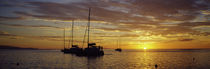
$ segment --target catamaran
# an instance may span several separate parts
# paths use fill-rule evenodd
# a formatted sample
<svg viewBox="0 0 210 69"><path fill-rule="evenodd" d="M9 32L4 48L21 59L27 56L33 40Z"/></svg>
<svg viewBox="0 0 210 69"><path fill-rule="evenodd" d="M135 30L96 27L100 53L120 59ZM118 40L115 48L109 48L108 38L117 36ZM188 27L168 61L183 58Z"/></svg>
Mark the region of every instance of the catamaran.
<svg viewBox="0 0 210 69"><path fill-rule="evenodd" d="M84 56L103 56L104 54L103 47L99 46L96 46L96 43L90 43L90 16L91 8L89 8L89 12L88 21L88 31L87 29L88 33L87 46L88 47L84 49Z"/></svg>

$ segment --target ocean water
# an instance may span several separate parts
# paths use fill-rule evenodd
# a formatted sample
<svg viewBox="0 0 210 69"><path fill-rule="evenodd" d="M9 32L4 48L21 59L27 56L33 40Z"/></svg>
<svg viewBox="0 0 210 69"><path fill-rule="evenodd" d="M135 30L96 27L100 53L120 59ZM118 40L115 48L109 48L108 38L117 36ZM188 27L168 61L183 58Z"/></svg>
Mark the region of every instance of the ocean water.
<svg viewBox="0 0 210 69"><path fill-rule="evenodd" d="M155 65L157 64L158 65L157 69L210 69L210 51L204 51L200 50L196 51L182 51L170 52L166 51L164 52L142 52L135 50L124 50L121 52L117 52L113 50L105 50L105 55L101 57L79 57L74 55L68 54L64 54L58 50L0 50L0 69L155 69Z"/></svg>

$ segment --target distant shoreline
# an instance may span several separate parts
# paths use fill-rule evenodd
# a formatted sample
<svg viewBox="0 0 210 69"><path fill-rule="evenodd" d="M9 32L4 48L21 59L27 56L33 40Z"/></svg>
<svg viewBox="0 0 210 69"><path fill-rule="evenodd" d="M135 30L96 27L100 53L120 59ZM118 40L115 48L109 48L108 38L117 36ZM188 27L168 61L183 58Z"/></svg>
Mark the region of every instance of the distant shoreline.
<svg viewBox="0 0 210 69"><path fill-rule="evenodd" d="M13 46L1 45L0 44L0 49L4 49L15 50L40 50L36 48L25 48Z"/></svg>

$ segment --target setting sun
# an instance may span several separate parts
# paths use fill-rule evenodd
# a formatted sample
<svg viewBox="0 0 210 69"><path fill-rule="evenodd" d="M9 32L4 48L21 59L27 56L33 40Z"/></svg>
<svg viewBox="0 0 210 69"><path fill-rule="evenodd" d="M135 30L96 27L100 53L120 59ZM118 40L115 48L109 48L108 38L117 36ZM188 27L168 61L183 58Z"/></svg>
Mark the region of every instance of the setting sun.
<svg viewBox="0 0 210 69"><path fill-rule="evenodd" d="M147 49L145 46L144 49Z"/></svg>

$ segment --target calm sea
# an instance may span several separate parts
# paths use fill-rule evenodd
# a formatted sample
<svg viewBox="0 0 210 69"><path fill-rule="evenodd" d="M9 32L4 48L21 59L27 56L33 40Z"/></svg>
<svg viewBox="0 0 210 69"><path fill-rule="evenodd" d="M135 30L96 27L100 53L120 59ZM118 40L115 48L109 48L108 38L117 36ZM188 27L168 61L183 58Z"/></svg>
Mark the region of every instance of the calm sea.
<svg viewBox="0 0 210 69"><path fill-rule="evenodd" d="M158 52L142 52L135 50L124 50L121 52L117 52L113 50L105 50L105 55L102 57L95 57L97 58L92 57L86 58L88 57L79 57L74 55L68 54L64 54L58 50L0 50L0 69L155 69L155 64L159 65L157 69L210 69L210 51L205 51L201 50L195 51L176 51L170 52L166 51Z"/></svg>

